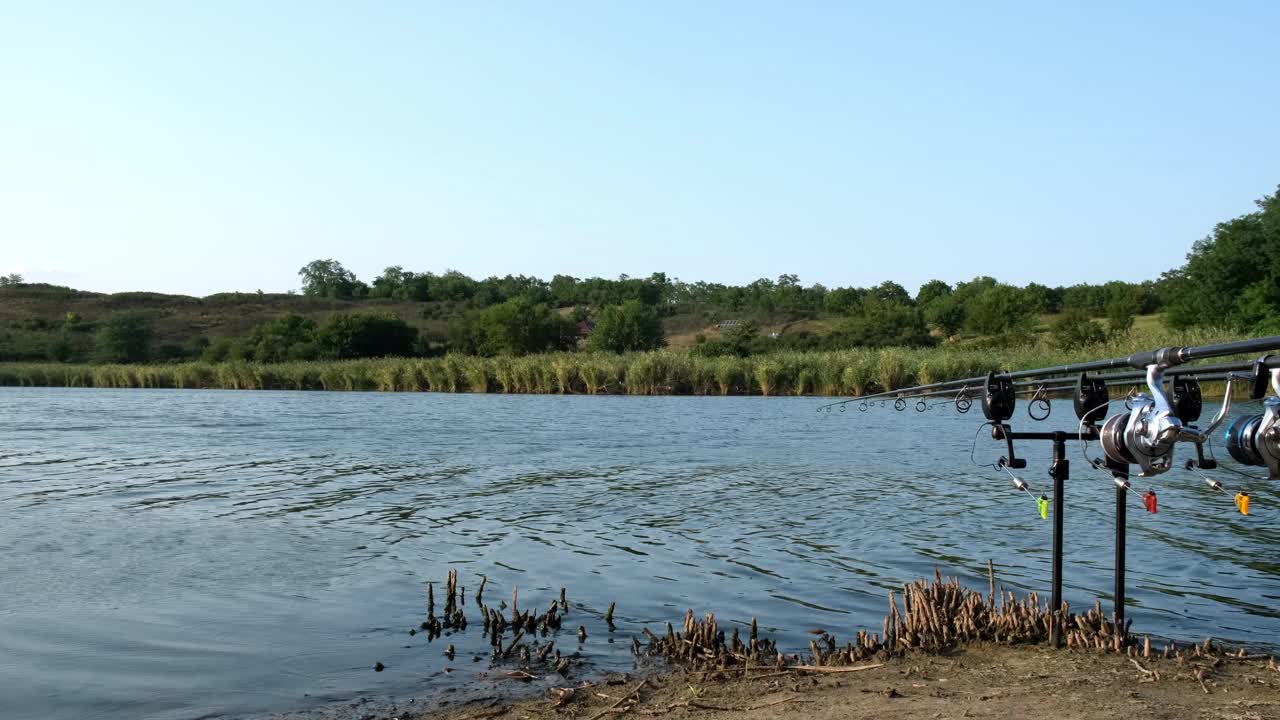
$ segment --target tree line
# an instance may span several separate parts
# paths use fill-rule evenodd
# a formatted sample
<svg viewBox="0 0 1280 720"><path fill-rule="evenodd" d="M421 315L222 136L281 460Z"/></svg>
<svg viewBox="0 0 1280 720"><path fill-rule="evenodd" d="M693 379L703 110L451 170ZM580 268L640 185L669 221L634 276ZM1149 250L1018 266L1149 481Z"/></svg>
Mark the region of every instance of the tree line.
<svg viewBox="0 0 1280 720"><path fill-rule="evenodd" d="M478 356L518 355L582 349L611 352L659 349L666 344L663 319L688 316L695 327L729 319L737 322L714 337L699 336L692 352L706 356L757 354L779 350L837 350L845 348L934 345L962 333L995 347L1026 344L1042 315L1053 315L1049 336L1060 348L1087 345L1127 331L1137 315L1161 312L1171 328L1218 327L1245 334L1280 334L1280 191L1257 201L1257 211L1218 224L1210 235L1194 244L1184 264L1154 280L1051 287L1035 283L1017 287L985 276L953 284L931 279L913 295L892 280L869 288L805 285L792 273L739 285L682 281L657 272L645 278L585 279L558 274L549 281L525 275L475 279L459 272L416 272L392 265L367 284L335 259L316 259L298 270L304 296L349 301L355 311L334 313L321 322L288 312L238 337L192 337L180 344L157 342L149 315L138 312L119 313L98 323L85 323L74 312L59 320L27 318L0 329L0 360L139 362L189 359L278 361L393 356L429 356L451 352ZM385 308L385 302L421 304L420 318L445 321L446 332L426 332ZM774 338L761 334L764 324L823 318L831 332L793 332ZM26 288L18 275L0 275L0 293Z"/></svg>

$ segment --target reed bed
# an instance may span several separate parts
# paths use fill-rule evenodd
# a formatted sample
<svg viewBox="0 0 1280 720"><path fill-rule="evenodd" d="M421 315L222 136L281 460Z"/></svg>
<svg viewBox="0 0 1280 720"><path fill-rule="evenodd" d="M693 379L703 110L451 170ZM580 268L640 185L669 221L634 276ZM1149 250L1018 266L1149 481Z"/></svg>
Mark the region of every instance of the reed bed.
<svg viewBox="0 0 1280 720"><path fill-rule="evenodd" d="M827 352L777 352L746 357L703 357L667 350L632 354L569 353L487 358L451 354L440 358L393 358L265 364L249 362L206 363L200 362L159 365L71 365L51 363L0 363L0 386L265 390L298 390L544 394L712 395L806 395L845 396L980 375L991 370L1019 370L1128 354L1167 345L1195 345L1234 339L1229 333L1200 331L1187 333L1137 332L1121 340L1069 350L1054 350L1038 344L1015 348L981 349L959 347L859 349Z"/></svg>

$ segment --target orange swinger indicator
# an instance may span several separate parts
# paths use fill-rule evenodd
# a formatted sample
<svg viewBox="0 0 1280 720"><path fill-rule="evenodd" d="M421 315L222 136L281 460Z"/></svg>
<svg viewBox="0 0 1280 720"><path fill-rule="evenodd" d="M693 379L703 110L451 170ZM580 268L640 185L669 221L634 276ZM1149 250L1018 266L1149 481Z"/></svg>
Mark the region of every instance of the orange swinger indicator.
<svg viewBox="0 0 1280 720"><path fill-rule="evenodd" d="M1235 504L1240 513L1244 515L1249 515L1249 506L1250 500L1247 492L1240 492L1235 495Z"/></svg>
<svg viewBox="0 0 1280 720"><path fill-rule="evenodd" d="M1142 497L1143 504L1148 512L1153 514L1157 513L1157 494L1152 490L1148 490Z"/></svg>

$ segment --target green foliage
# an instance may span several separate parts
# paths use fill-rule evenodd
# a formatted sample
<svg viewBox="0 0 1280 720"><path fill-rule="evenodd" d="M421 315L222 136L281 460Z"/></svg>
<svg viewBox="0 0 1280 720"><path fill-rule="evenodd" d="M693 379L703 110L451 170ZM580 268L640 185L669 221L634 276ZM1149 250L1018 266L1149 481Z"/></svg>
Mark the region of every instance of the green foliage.
<svg viewBox="0 0 1280 720"><path fill-rule="evenodd" d="M621 304L604 307L597 313L595 322L587 341L587 346L590 350L620 353L634 351L655 350L665 345L665 336L661 321L653 307L645 305L638 300L632 299Z"/></svg>
<svg viewBox="0 0 1280 720"><path fill-rule="evenodd" d="M1135 317L1140 307L1137 297L1130 293L1121 293L1112 297L1105 306L1109 332L1113 334L1121 334L1129 332L1133 326Z"/></svg>
<svg viewBox="0 0 1280 720"><path fill-rule="evenodd" d="M743 357L771 350L768 339L761 337L759 323L753 320L746 320L724 330L720 338L713 340L706 339L696 344L691 351L694 355L705 358L735 356Z"/></svg>
<svg viewBox="0 0 1280 720"><path fill-rule="evenodd" d="M354 274L342 266L338 261L331 259L313 260L298 271L298 275L302 278L302 290L304 295L340 299L349 299L363 297L366 293L364 284L357 280Z"/></svg>
<svg viewBox="0 0 1280 720"><path fill-rule="evenodd" d="M151 349L154 333L150 320L139 312L128 312L114 315L101 325L96 338L96 357L100 362L115 363L146 363L151 357Z"/></svg>
<svg viewBox="0 0 1280 720"><path fill-rule="evenodd" d="M877 295L868 295L862 301L859 314L845 320L835 327L830 341L833 346L848 347L923 346L931 344L932 340L927 332L922 314L917 308L894 301L881 300Z"/></svg>
<svg viewBox="0 0 1280 720"><path fill-rule="evenodd" d="M1212 234L1196 243L1182 268L1165 274L1163 279L1168 300L1167 321L1174 327L1225 325L1239 330L1261 333L1280 325L1280 191L1257 201L1258 211L1216 225Z"/></svg>
<svg viewBox="0 0 1280 720"><path fill-rule="evenodd" d="M943 281L935 279L927 282L922 285L918 291L915 300L915 304L921 307L925 307L934 301L943 298L949 298L953 293L953 288L947 283Z"/></svg>
<svg viewBox="0 0 1280 720"><path fill-rule="evenodd" d="M222 337L210 342L200 355L201 359L210 363L219 363L236 360L244 360L248 353L244 343L228 337Z"/></svg>
<svg viewBox="0 0 1280 720"><path fill-rule="evenodd" d="M924 306L923 317L928 324L939 329L946 336L956 335L963 326L965 317L965 308L951 295L936 297Z"/></svg>
<svg viewBox="0 0 1280 720"><path fill-rule="evenodd" d="M255 327L245 342L244 356L260 362L281 362L291 360L304 360L317 359L320 355L320 344L318 340L317 325L314 321L294 313L287 313L267 323L261 324ZM400 327L404 325L403 321L398 321L399 325L395 327L394 332L400 332ZM390 354L410 354L408 353L386 353Z"/></svg>
<svg viewBox="0 0 1280 720"><path fill-rule="evenodd" d="M1077 308L1064 311L1054 322L1051 328L1051 333L1055 347L1060 349L1067 350L1100 343L1105 340L1106 335L1101 325L1091 319L1086 311Z"/></svg>
<svg viewBox="0 0 1280 720"><path fill-rule="evenodd" d="M315 343L318 347L320 356L333 359L370 358L389 356L412 356L418 331L394 315L375 313L341 313L330 316L325 323L314 330Z"/></svg>
<svg viewBox="0 0 1280 720"><path fill-rule="evenodd" d="M571 347L576 343L577 326L571 319L562 317L547 306L535 303L526 298L517 297L500 304L468 312L449 325L449 346L454 351L482 356L511 355L517 356Z"/></svg>
<svg viewBox="0 0 1280 720"><path fill-rule="evenodd" d="M24 281L23 276L17 273L12 273L5 275L0 275L0 287L11 287L23 284Z"/></svg>
<svg viewBox="0 0 1280 720"><path fill-rule="evenodd" d="M1026 300L1020 288L992 282L974 293L965 306L965 327L974 332L991 335L1004 333L1024 328L1033 318L1035 311Z"/></svg>
<svg viewBox="0 0 1280 720"><path fill-rule="evenodd" d="M233 359L220 363L190 362L156 365L91 365L40 363L0 363L0 385L258 389L542 393L686 394L853 395L920 382L935 382L982 375L995 368L1018 370L1128 354L1156 347L1209 344L1237 338L1236 334L1217 330L1169 331L1136 330L1121 338L1099 338L1096 345L1069 344L1054 348L1040 342L996 351L968 348L863 348L815 353L775 352L742 358L731 356L705 358L664 350L642 353L553 353L520 357L505 355L487 358L452 355L434 358L389 358L331 361L267 363ZM1077 312L1076 317L1102 331L1085 313Z"/></svg>
<svg viewBox="0 0 1280 720"><path fill-rule="evenodd" d="M424 274L417 274L405 270L400 266L392 266L385 269L382 275L374 279L368 295L374 298L388 298L400 300L427 301L431 299L432 276L428 273Z"/></svg>

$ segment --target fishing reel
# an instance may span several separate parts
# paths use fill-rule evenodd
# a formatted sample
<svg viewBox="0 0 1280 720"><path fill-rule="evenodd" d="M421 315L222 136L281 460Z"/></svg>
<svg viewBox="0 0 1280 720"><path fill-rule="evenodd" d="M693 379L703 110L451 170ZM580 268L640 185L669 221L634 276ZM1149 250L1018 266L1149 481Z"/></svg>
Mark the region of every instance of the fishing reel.
<svg viewBox="0 0 1280 720"><path fill-rule="evenodd" d="M1227 449L1232 458L1244 465L1267 467L1270 480L1280 479L1280 369L1272 369L1270 373L1270 382L1274 395L1264 398L1262 414L1242 416L1234 420L1228 427L1226 434ZM1264 393L1266 385L1256 380L1260 377L1267 378L1261 366L1255 366L1255 381L1250 398L1256 399Z"/></svg>
<svg viewBox="0 0 1280 720"><path fill-rule="evenodd" d="M1232 376L1228 376L1224 403L1208 428L1202 431L1189 423L1199 418L1201 404L1198 384L1190 385L1188 381L1175 381L1175 400L1171 401L1164 388L1164 364L1147 365L1146 385L1149 393L1140 393L1132 399L1130 411L1107 418L1100 431L1099 438L1106 457L1117 464L1138 464L1142 478L1164 473L1173 467L1173 450L1177 442L1192 442L1199 446L1206 442L1225 417L1230 407Z"/></svg>

